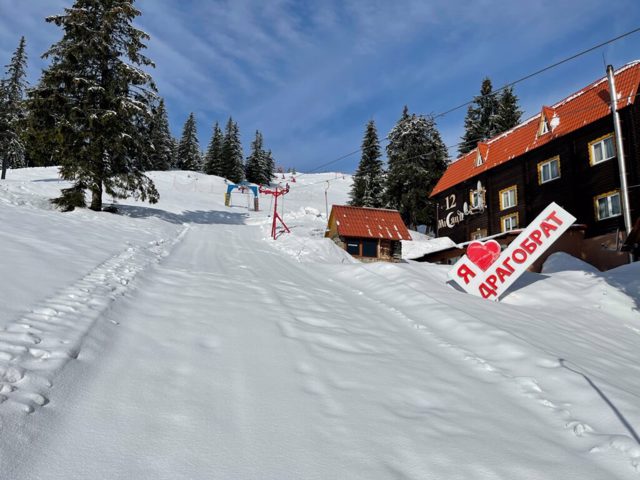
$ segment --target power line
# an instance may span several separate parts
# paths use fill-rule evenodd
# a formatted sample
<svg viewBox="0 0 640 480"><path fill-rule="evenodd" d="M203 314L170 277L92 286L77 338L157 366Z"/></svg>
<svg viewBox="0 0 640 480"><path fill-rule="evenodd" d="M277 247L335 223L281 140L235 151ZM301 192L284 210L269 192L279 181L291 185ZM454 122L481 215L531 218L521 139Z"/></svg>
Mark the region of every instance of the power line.
<svg viewBox="0 0 640 480"><path fill-rule="evenodd" d="M589 48L555 63L507 84L486 94L485 96L492 95L545 72L584 55L604 46L619 40L639 31L640 31L640 27L633 30ZM434 116L434 118L439 118L469 105L475 101L474 99L445 111Z"/></svg>
<svg viewBox="0 0 640 480"><path fill-rule="evenodd" d="M566 119L569 116L583 113L591 110L603 108L601 105L595 105L593 106L580 108L563 112L562 118ZM405 160L413 160L419 158L428 158L435 154L432 152L427 152L406 158ZM640 92L634 95L631 95L620 98L619 101L634 99L640 97ZM444 146L448 150L453 149L467 142L461 141L457 143ZM327 181L333 181L336 179L329 179L298 187L298 189L303 188L320 183L324 183ZM344 156L339 159L334 160L325 164L325 166L336 162L346 157ZM597 85L585 90L583 93L587 92L599 85ZM297 176L299 177L306 174L313 173L313 171L310 171ZM449 162L456 159L453 157L448 157ZM483 138L478 138L477 141L486 140ZM348 154L352 155L358 151ZM500 136L508 132L497 135ZM519 127L517 125L514 129Z"/></svg>
<svg viewBox="0 0 640 480"><path fill-rule="evenodd" d="M600 43L582 51L565 58L557 62L518 79L490 92L488 95L492 95L545 72L609 44L613 43L621 39L640 31L640 26L623 34ZM299 175L300 176L307 174L316 172L322 168L329 166L356 154L365 151L361 148L343 155L335 159L322 164L306 172ZM477 97L474 97L474 99L435 115L431 118L439 118L458 110L473 103ZM459 146L462 142L452 145Z"/></svg>

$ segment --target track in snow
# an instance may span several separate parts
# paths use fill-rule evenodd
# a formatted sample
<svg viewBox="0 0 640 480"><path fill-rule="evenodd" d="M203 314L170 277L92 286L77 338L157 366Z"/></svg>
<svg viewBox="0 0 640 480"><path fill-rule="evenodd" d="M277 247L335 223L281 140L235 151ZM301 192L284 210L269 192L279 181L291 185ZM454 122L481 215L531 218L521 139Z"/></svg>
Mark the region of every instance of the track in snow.
<svg viewBox="0 0 640 480"><path fill-rule="evenodd" d="M584 458L581 439L559 438L561 430L478 360L473 363L432 335L418 335L410 316L398 309L394 302L332 279L330 268L315 272L279 253L264 242L258 228L239 225L203 225L192 228L171 255L140 279L137 289L111 309L104 318L120 322L120 340L110 347L90 378L83 379L83 388L55 401L74 403L74 415L63 418L48 440L49 446L34 462L23 462L18 478L83 478L190 478L299 478L312 479L537 478L590 479L610 478L608 469ZM536 390L531 381L522 388ZM429 307L435 312L440 306L435 302Z"/></svg>
<svg viewBox="0 0 640 480"><path fill-rule="evenodd" d="M0 331L0 404L0 409L15 408L30 413L49 402L48 396L54 379L71 359L76 358L82 348L84 339L97 321L103 317L115 300L126 292L132 280L152 263L167 255L167 250L186 233L187 227L167 246L164 239L152 243L145 248L129 247L102 263L74 284L65 288L54 296L45 300Z"/></svg>

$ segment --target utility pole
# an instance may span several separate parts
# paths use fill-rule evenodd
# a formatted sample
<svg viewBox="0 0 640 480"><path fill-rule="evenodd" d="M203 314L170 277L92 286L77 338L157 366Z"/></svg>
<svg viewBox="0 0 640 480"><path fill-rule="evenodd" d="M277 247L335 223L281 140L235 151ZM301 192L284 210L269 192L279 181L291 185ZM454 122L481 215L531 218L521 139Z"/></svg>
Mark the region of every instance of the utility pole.
<svg viewBox="0 0 640 480"><path fill-rule="evenodd" d="M622 210L626 234L628 238L632 228L628 190L626 168L620 119L617 109L617 94L615 85L614 70L612 65L607 65L607 73L610 91L611 108L614 122L615 141L617 152L619 168L622 206ZM633 262L633 255L629 254L630 262Z"/></svg>
<svg viewBox="0 0 640 480"><path fill-rule="evenodd" d="M329 217L328 208L328 190L330 186L330 185L329 181L326 181L327 185L325 189L325 203L326 215L327 221Z"/></svg>

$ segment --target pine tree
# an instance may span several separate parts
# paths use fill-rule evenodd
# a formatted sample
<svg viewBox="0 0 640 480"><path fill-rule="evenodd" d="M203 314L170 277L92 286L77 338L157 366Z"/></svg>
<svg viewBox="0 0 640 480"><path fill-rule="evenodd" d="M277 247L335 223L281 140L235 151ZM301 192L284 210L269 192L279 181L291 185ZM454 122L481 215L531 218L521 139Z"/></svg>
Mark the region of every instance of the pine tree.
<svg viewBox="0 0 640 480"><path fill-rule="evenodd" d="M435 207L428 199L428 195L447 168L447 151L432 118L414 114L409 115L406 106L402 117L388 135L389 143L387 147L388 167L385 195L389 206L398 210L407 224L413 227L423 223L431 227L435 227Z"/></svg>
<svg viewBox="0 0 640 480"><path fill-rule="evenodd" d="M178 169L178 164L179 146L179 142L176 138L172 136L171 139L171 168L174 169Z"/></svg>
<svg viewBox="0 0 640 480"><path fill-rule="evenodd" d="M481 88L480 95L474 98L473 104L469 105L465 120L465 132L462 138L462 142L459 146L459 154L462 155L476 148L478 142L482 142L494 136L499 133L497 122L499 101L495 93L492 93L492 84L490 78L485 78L482 83Z"/></svg>
<svg viewBox="0 0 640 480"><path fill-rule="evenodd" d="M258 131L256 131L256 135L254 140L251 145L251 152L246 163L246 178L249 182L267 186L271 180L271 175L269 171L271 161L268 156L268 152L263 149L263 135Z"/></svg>
<svg viewBox="0 0 640 480"><path fill-rule="evenodd" d="M26 64L27 60L25 48L27 44L22 36L18 47L7 66L5 78L0 81L0 156L2 160L1 174L0 178L5 180L7 168L19 168L24 166L25 150L23 139L23 121L25 117L24 94L27 85L26 78Z"/></svg>
<svg viewBox="0 0 640 480"><path fill-rule="evenodd" d="M356 206L379 208L385 205L383 200L384 187L383 164L381 158L381 152L377 132L374 121L370 120L367 125L362 144L362 154L360 162L353 179L353 185L350 194L351 199L350 204Z"/></svg>
<svg viewBox="0 0 640 480"><path fill-rule="evenodd" d="M178 149L178 155L177 168L182 170L199 171L201 170L201 157L199 144L197 136L197 130L195 117L193 113L191 113L184 125L182 135Z"/></svg>
<svg viewBox="0 0 640 480"><path fill-rule="evenodd" d="M34 149L35 153L50 155L53 162L59 164L61 177L74 183L73 187L62 191L62 196L53 202L66 211L84 205L84 190L89 189L92 195L90 209L101 210L103 191L115 198L126 198L130 196L155 203L159 195L152 181L145 176L140 166L147 163L146 158L150 150L143 126L149 124L156 89L151 77L143 68L154 66L152 61L141 53L149 36L133 26L133 20L141 14L133 5L134 0L75 0L72 7L65 9L63 14L50 17L46 21L64 29L63 38L49 49L42 57L51 59L51 65L45 70L37 87L28 93L28 105L31 112L29 129L38 134L32 137L38 144Z"/></svg>
<svg viewBox="0 0 640 480"><path fill-rule="evenodd" d="M240 141L238 125L230 117L226 125L222 153L222 176L235 183L241 182L244 177L243 155L242 148Z"/></svg>
<svg viewBox="0 0 640 480"><path fill-rule="evenodd" d="M150 156L150 168L154 170L168 170L172 165L173 160L172 155L172 138L169 127L168 115L166 109L165 104L162 98L158 105L154 110L150 126L150 139L153 147Z"/></svg>
<svg viewBox="0 0 640 480"><path fill-rule="evenodd" d="M209 175L223 176L222 153L224 138L222 131L217 121L214 126L212 135L205 157L204 172Z"/></svg>
<svg viewBox="0 0 640 480"><path fill-rule="evenodd" d="M263 170L263 175L266 180L265 184L268 185L270 184L274 176L275 168L275 161L271 150L268 150L265 155L263 167L264 171Z"/></svg>
<svg viewBox="0 0 640 480"><path fill-rule="evenodd" d="M496 121L497 130L496 134L502 133L516 126L520 123L522 112L519 108L518 101L518 97L513 92L513 87L507 87L502 92L499 99L497 120Z"/></svg>

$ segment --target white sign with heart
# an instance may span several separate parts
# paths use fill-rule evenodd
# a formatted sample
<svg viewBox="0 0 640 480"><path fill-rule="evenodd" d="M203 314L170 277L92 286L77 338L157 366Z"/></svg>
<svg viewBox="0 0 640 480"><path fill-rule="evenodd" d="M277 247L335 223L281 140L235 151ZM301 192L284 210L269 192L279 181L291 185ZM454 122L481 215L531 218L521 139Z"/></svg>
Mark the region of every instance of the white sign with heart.
<svg viewBox="0 0 640 480"><path fill-rule="evenodd" d="M501 252L501 247L494 239L484 242L474 241L469 244L466 255L457 262L449 273L449 278L459 284L466 292L487 299L498 300L515 280L528 268L575 222L576 218L555 203L551 203L529 226L520 233L505 250Z"/></svg>

